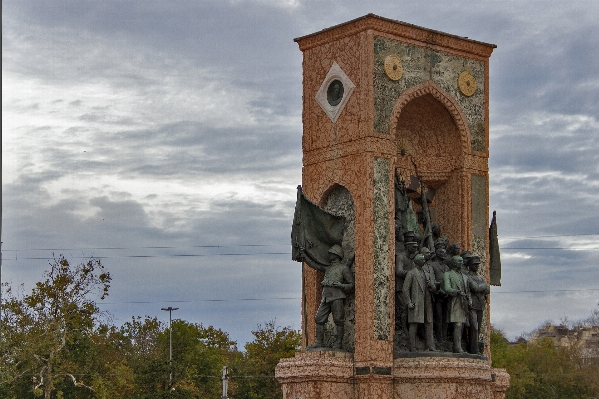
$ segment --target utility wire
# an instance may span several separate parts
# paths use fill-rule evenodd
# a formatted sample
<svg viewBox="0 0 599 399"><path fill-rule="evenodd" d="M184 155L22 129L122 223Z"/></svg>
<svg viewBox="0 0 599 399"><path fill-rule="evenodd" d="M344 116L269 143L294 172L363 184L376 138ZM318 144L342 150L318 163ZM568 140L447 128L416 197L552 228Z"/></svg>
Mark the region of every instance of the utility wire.
<svg viewBox="0 0 599 399"><path fill-rule="evenodd" d="M173 303L189 303L212 302L233 302L256 301L260 301L301 300L301 297L270 297L268 298L239 298L217 299L176 300L146 301L134 301L96 302L99 305L137 304ZM511 294L534 293L544 293L567 292L590 292L599 291L599 289L587 288L589 289L566 289L544 290L529 290L507 291L492 291L491 294Z"/></svg>
<svg viewBox="0 0 599 399"><path fill-rule="evenodd" d="M281 243L279 244L243 244L221 245L202 245L180 246L150 246L128 247L92 247L70 248L31 248L9 249L3 249L2 251L14 252L17 251L66 251L89 250L121 250L144 249L172 249L195 248L220 248L243 247L262 247L285 246L290 246L290 243ZM500 240L512 240L519 239L542 238L574 237L589 236L597 236L599 233L581 233L579 234L549 235L527 236L514 236L500 237ZM546 249L544 248L517 248L520 249ZM512 249L510 248L500 248L503 249Z"/></svg>
<svg viewBox="0 0 599 399"><path fill-rule="evenodd" d="M291 256L291 252L256 252L252 253L227 253L205 254L175 254L153 255L107 255L73 256L69 256L69 258L76 259L87 259L91 258L98 259L116 259L139 258L165 258L206 257L231 256L261 256L284 255ZM588 248L578 247L503 247L499 250L536 250L581 251L599 251L599 247L592 247ZM45 257L22 257L15 256L15 258L9 257L3 257L2 261L27 260L48 260L51 258ZM12 251L17 252L17 250L13 250Z"/></svg>

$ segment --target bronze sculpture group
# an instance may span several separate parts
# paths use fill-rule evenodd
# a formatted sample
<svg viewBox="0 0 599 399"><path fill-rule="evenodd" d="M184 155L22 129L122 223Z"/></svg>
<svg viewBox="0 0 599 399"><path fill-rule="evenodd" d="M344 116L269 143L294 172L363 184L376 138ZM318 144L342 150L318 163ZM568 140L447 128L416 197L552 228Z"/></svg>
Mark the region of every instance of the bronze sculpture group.
<svg viewBox="0 0 599 399"><path fill-rule="evenodd" d="M411 352L418 351L416 340L419 326L423 324L424 336L424 350L435 352L440 350L451 351L458 354L465 353L461 343L465 338L468 353L481 356L483 350L478 339L487 298L490 288L483 277L477 274L481 260L469 251L463 251L458 243L449 243L447 236L442 236L440 226L431 222L428 205L435 193L425 189L422 179L413 178L410 187L406 188L404 181L396 177L395 188L395 324L396 336L401 336L402 344ZM343 350L344 324L344 301L355 288L354 278L351 268L355 255L345 259L341 244L345 222L343 218L330 214L307 200L298 186L298 198L292 231L293 255L294 260L304 262L313 269L323 272L321 301L315 317L316 340L306 350L319 350L329 348L324 340L325 324L331 314L336 330L331 349ZM418 188L418 182L420 190L420 204L422 211L422 234L407 190Z"/></svg>
<svg viewBox="0 0 599 399"><path fill-rule="evenodd" d="M412 216L411 201L407 194L405 183L396 178L395 249L396 332L407 336L407 347L409 351L417 351L415 336L419 323L424 325L425 351L439 351L435 343L444 348L448 337L448 331L452 330L451 349L454 353L464 353L461 342L465 336L468 343L467 350L470 354L481 355L482 349L478 341L487 296L491 289L485 279L477 274L481 258L472 255L470 251L462 251L459 243L449 244L448 238L441 235L439 224L432 224L427 204L430 200L423 181L419 180L421 192L420 198L423 215L423 237L420 237L420 228L413 222L416 218Z"/></svg>

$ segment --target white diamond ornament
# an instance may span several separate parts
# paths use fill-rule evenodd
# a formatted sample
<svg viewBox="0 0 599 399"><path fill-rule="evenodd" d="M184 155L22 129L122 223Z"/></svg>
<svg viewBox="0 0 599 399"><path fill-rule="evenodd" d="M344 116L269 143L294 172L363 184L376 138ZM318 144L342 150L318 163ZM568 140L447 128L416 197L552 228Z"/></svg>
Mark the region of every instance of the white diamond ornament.
<svg viewBox="0 0 599 399"><path fill-rule="evenodd" d="M336 62L334 62L319 89L315 98L317 102L333 123L335 123L349 99L355 87L353 83Z"/></svg>

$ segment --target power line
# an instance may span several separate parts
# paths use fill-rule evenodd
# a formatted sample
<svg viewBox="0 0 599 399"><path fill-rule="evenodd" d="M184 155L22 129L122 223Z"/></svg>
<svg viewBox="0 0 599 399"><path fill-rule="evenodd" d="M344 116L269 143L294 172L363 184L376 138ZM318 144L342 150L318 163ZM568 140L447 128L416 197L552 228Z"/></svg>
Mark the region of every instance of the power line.
<svg viewBox="0 0 599 399"><path fill-rule="evenodd" d="M538 238L547 238L568 237L589 236L599 235L599 233L582 233L580 234L574 234L554 235L550 235L528 236L519 236L503 237L500 239L517 239Z"/></svg>
<svg viewBox="0 0 599 399"><path fill-rule="evenodd" d="M242 244L220 245L202 245L180 246L162 246L158 245L152 246L122 247L92 247L70 248L31 248L9 249L3 249L2 251L14 252L17 251L66 251L89 250L121 250L144 249L172 249L195 248L220 248L243 247L262 247L285 246L289 246L292 244L286 243L282 243L278 244ZM599 233L581 233L579 234L547 235L529 236L514 236L500 237L500 240L513 240L518 239L541 238L575 237L586 236L597 236ZM517 248L520 249L545 249L543 248ZM510 248L500 248L503 249L512 249Z"/></svg>
<svg viewBox="0 0 599 399"><path fill-rule="evenodd" d="M528 293L544 293L567 292L578 292L595 291L599 291L599 289L555 289L553 290L532 290L510 291L493 291L492 294L507 294Z"/></svg>
<svg viewBox="0 0 599 399"><path fill-rule="evenodd" d="M500 250L568 250L589 251L594 251L599 250L599 247L584 248L570 247L500 247Z"/></svg>
<svg viewBox="0 0 599 399"><path fill-rule="evenodd" d="M127 301L105 302L96 302L97 305L108 305L131 304L143 304L184 303L216 302L236 302L259 301L301 300L301 297L271 297L267 298L238 298L216 299L177 300L143 301ZM578 292L599 291L599 289L587 288L589 289L566 289L544 290L529 290L507 291L492 291L491 295L498 294L510 294L533 293L544 293L567 292Z"/></svg>
<svg viewBox="0 0 599 399"><path fill-rule="evenodd" d="M290 243L281 244L243 244L221 245L201 245L179 246L147 246L125 247L91 247L69 248L30 248L8 249L3 249L3 251L9 251L13 252L16 251L48 251L95 250L120 250L143 249L173 249L196 248L220 248L243 247L261 247L284 246L290 246Z"/></svg>
<svg viewBox="0 0 599 399"><path fill-rule="evenodd" d="M284 255L291 256L291 252L254 252L252 253L227 253L205 254L175 254L153 255L107 255L71 256L68 257L72 259L87 259L91 258L98 259L120 259L151 258L164 258L207 257L230 256L261 256ZM503 247L499 250L548 250L571 251L599 251L599 247L584 248L578 247ZM16 254L15 258L9 257L4 257L1 259L7 261L18 260L50 260L50 257L18 257ZM13 252L17 252L17 250L12 250Z"/></svg>
<svg viewBox="0 0 599 399"><path fill-rule="evenodd" d="M121 304L144 304L167 303L188 303L211 302L231 302L254 301L260 301L283 300L301 300L301 297L273 297L269 298L246 298L224 299L208 299L186 300L176 300L144 301L129 301L107 302L95 302L99 305L106 304L114 305Z"/></svg>

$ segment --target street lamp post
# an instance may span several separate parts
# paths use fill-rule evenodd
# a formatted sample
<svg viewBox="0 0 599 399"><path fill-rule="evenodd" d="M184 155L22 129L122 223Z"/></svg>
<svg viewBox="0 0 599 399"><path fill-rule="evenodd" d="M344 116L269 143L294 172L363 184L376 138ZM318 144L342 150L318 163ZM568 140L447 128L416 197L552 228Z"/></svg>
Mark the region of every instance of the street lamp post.
<svg viewBox="0 0 599 399"><path fill-rule="evenodd" d="M161 308L161 310L170 312L169 313L169 391L172 387L172 311L176 311L180 308L177 307L174 308L169 306L168 308Z"/></svg>

